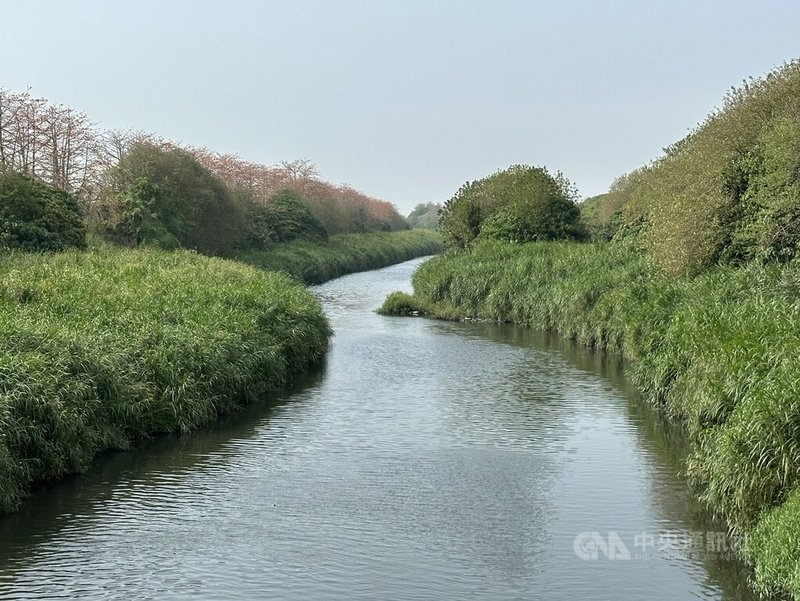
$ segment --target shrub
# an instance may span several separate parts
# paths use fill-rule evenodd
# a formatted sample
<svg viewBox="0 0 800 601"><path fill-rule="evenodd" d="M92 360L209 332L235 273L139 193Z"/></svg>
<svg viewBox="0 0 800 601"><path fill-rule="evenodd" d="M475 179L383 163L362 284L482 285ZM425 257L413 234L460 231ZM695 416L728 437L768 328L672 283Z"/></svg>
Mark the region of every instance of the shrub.
<svg viewBox="0 0 800 601"><path fill-rule="evenodd" d="M242 248L265 250L271 243L286 242L298 239L317 241L327 240L328 235L326 230L310 211L301 195L293 190L284 190L271 197L267 203L252 202L245 211L245 230Z"/></svg>
<svg viewBox="0 0 800 601"><path fill-rule="evenodd" d="M667 148L664 155L642 170L626 192L628 199L623 210L627 224L645 223L643 241L662 267L673 273L698 272L718 262L739 263L750 260L788 261L797 255L800 238L800 61L794 61L775 70L763 78L750 80L727 95L720 110L714 112L687 137Z"/></svg>
<svg viewBox="0 0 800 601"><path fill-rule="evenodd" d="M412 295L399 291L395 291L388 295L381 307L377 310L380 315L394 316L408 316L422 314L424 311L420 302Z"/></svg>
<svg viewBox="0 0 800 601"><path fill-rule="evenodd" d="M59 251L69 248L86 248L86 230L76 201L69 193L46 185L22 174L11 172L0 173L0 248L17 248L30 251Z"/></svg>
<svg viewBox="0 0 800 601"><path fill-rule="evenodd" d="M465 248L478 237L519 242L567 239L580 240L586 238L587 234L580 218L580 211L575 202L576 192L570 182L560 174L552 175L544 168L515 165L485 178L462 186L454 196L446 202L440 213L440 230L448 247Z"/></svg>
<svg viewBox="0 0 800 601"><path fill-rule="evenodd" d="M241 234L242 214L226 186L195 159L191 153L176 147L165 147L141 141L133 146L108 173L109 186L101 205L102 227L107 235L116 242L132 245L151 245L164 248L182 247L197 250L207 254L221 254L233 248Z"/></svg>

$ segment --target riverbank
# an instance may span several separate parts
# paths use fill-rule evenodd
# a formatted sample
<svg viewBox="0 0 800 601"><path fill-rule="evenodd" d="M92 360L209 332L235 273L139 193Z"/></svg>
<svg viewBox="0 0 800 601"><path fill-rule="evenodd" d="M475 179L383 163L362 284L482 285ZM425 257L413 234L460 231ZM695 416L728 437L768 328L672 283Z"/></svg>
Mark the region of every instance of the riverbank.
<svg viewBox="0 0 800 601"><path fill-rule="evenodd" d="M247 266L186 252L107 249L51 255L23 254L0 255L0 473L0 511L14 510L30 483L85 470L97 454L105 450L127 448L137 440L157 434L188 431L209 423L240 405L287 384L323 359L331 329L316 298L284 274L263 272Z"/></svg>
<svg viewBox="0 0 800 601"><path fill-rule="evenodd" d="M800 489L798 482L800 456L800 368L796 359L800 354L800 302L800 272L797 266L716 267L694 277L661 275L632 242L605 244L539 243L522 245L484 241L468 251L443 255L423 264L413 278L414 296L392 295L383 310L404 315L414 311L445 319L472 318L506 321L554 332L595 348L620 353L630 362L631 377L645 398L685 425L693 447L688 476L706 506L724 517L734 532L743 538L745 556L755 564L756 584L761 591L776 593L787 592L800 599Z"/></svg>
<svg viewBox="0 0 800 601"><path fill-rule="evenodd" d="M232 259L269 271L284 271L305 284L317 284L351 273L381 268L415 258L440 253L444 247L438 233L428 230L403 230L405 231L336 235L323 242L300 240L277 244L267 250L242 252L232 255Z"/></svg>

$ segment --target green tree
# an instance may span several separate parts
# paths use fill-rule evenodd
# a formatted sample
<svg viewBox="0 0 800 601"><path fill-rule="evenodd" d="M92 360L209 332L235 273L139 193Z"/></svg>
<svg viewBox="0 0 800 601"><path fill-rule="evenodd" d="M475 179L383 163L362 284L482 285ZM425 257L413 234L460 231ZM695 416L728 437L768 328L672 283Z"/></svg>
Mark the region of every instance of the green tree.
<svg viewBox="0 0 800 601"><path fill-rule="evenodd" d="M417 204L407 218L407 222L412 229L437 229L439 221L439 213L441 209L441 204L429 202Z"/></svg>
<svg viewBox="0 0 800 601"><path fill-rule="evenodd" d="M294 190L286 189L272 196L267 203L251 202L245 211L245 222L243 246L249 249L263 249L275 242L285 242L297 239L320 241L327 239L327 231L309 209L304 198Z"/></svg>
<svg viewBox="0 0 800 601"><path fill-rule="evenodd" d="M573 185L560 173L552 175L545 168L520 165L513 165L505 170L497 172L481 180L465 183L451 199L446 202L440 213L439 226L446 243L451 247L464 248L479 236L489 238L520 242L564 239L583 240L588 236L581 219L580 210L575 202L577 193Z"/></svg>
<svg viewBox="0 0 800 601"><path fill-rule="evenodd" d="M62 190L49 186L20 173L3 171L0 175L0 248L18 248L31 251L60 251L69 248L86 248L86 229L77 203L72 195Z"/></svg>
<svg viewBox="0 0 800 601"><path fill-rule="evenodd" d="M136 245L152 245L168 248L178 246L194 249L207 254L221 254L233 248L241 235L242 213L240 205L235 202L228 188L191 154L183 149L143 142L136 144L120 158L119 163L108 173L110 186L100 212L104 217L104 229L115 241Z"/></svg>

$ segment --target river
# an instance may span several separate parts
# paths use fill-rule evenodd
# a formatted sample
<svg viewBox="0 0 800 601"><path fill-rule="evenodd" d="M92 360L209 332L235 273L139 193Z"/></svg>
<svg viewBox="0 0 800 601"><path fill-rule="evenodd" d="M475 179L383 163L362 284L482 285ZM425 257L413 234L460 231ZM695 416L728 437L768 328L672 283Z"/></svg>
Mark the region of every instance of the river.
<svg viewBox="0 0 800 601"><path fill-rule="evenodd" d="M315 288L336 330L325 366L289 393L249 406L243 413L199 433L150 441L132 452L105 455L88 474L37 487L20 512L0 518L0 599L267 599L314 600L391 599L448 600L465 599L752 600L745 568L732 558L722 529L696 506L681 475L685 450L681 435L635 398L617 361L547 336L507 325L458 323L379 316L373 312L390 290L407 289L418 260L381 270L346 276Z"/></svg>

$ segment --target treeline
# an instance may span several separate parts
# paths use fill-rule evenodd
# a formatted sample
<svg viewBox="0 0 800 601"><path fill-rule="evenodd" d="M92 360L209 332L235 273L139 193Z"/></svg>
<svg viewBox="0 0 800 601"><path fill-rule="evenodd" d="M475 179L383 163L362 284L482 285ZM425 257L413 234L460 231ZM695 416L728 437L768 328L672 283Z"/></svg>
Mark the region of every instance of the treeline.
<svg viewBox="0 0 800 601"><path fill-rule="evenodd" d="M411 213L407 216L406 220L409 226L413 229L437 229L439 221L439 214L442 208L440 204L430 202L428 203L421 203L415 206Z"/></svg>
<svg viewBox="0 0 800 601"><path fill-rule="evenodd" d="M79 215L88 233L126 246L184 247L218 255L235 250L262 249L273 243L300 238L319 239L334 234L408 229L407 223L390 203L372 198L348 186L332 184L321 179L313 163L303 160L265 166L203 148L184 147L148 134L136 132L102 131L84 113L34 97L29 93L13 93L0 88L0 188L4 201L0 208L0 246L51 250L82 245L69 236L46 235L48 225L54 221L53 213ZM54 189L64 193L56 203ZM10 202L12 192L17 194L17 201ZM40 202L49 194L50 202Z"/></svg>
<svg viewBox="0 0 800 601"><path fill-rule="evenodd" d="M698 496L742 538L745 557L755 565L755 583L761 591L800 599L800 354L800 62L793 61L730 92L719 109L682 140L666 148L661 157L616 180L607 193L576 205L566 180L541 168L513 167L462 187L442 209L439 228L452 251L423 264L414 277L414 294L392 293L381 311L392 314L423 314L452 319L471 317L513 322L556 332L581 343L622 354L643 397L686 426L690 439L689 476Z"/></svg>

